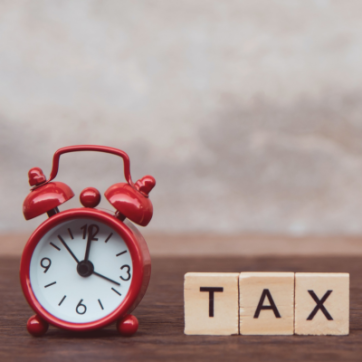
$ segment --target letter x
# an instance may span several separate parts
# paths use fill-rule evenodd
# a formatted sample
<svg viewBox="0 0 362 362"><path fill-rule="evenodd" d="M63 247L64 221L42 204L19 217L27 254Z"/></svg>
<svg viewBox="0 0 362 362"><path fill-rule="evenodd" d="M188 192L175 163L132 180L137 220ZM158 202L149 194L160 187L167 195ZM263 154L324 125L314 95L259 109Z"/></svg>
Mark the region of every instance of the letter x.
<svg viewBox="0 0 362 362"><path fill-rule="evenodd" d="M328 290L322 298L320 301L313 290L308 290L309 293L313 299L317 304L316 306L307 319L308 320L312 320L318 311L319 310L321 310L327 319L328 320L333 320L333 318L332 317L324 306L323 304L327 299L332 292L332 290Z"/></svg>

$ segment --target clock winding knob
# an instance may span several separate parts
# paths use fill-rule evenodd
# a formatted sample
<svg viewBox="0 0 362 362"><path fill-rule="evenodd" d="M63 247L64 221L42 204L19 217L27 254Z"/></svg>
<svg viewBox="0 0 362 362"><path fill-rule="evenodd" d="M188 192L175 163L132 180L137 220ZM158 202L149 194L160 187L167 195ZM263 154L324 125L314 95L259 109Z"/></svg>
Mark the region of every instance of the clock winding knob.
<svg viewBox="0 0 362 362"><path fill-rule="evenodd" d="M89 208L95 208L99 203L101 199L101 197L100 193L96 188L92 187L87 187L81 192L80 197L80 201L83 206Z"/></svg>
<svg viewBox="0 0 362 362"><path fill-rule="evenodd" d="M46 178L42 170L38 167L33 167L35 168L31 168L28 173L29 182L30 186L37 186L43 184L46 180Z"/></svg>
<svg viewBox="0 0 362 362"><path fill-rule="evenodd" d="M154 187L156 183L156 181L153 176L147 175L140 179L135 183L135 188L145 196L148 197L148 195L150 192Z"/></svg>

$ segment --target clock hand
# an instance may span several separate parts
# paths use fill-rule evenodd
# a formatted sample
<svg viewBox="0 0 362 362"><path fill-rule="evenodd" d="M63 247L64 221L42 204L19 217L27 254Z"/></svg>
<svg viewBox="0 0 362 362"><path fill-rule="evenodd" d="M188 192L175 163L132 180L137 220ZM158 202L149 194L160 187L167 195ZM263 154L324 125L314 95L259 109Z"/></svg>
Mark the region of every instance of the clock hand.
<svg viewBox="0 0 362 362"><path fill-rule="evenodd" d="M64 246L75 260L78 264L79 262L79 260L77 258L66 243L60 235L58 235L58 238Z"/></svg>
<svg viewBox="0 0 362 362"><path fill-rule="evenodd" d="M117 282L112 280L112 279L106 277L94 271L93 270L93 274L98 276L115 284L119 286L121 285L121 284Z"/></svg>
<svg viewBox="0 0 362 362"><path fill-rule="evenodd" d="M91 241L96 241L99 239L94 237L96 236L99 231L99 227L97 225L93 224L91 224L88 229L88 236L86 248L85 254L84 261L88 261L90 251ZM94 228L96 229L94 232Z"/></svg>

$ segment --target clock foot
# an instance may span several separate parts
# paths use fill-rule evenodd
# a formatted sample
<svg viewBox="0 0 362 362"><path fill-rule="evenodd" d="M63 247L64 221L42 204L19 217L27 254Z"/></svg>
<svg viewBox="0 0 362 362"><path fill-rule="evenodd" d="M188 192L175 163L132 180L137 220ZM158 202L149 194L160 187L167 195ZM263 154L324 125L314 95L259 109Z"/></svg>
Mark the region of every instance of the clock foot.
<svg viewBox="0 0 362 362"><path fill-rule="evenodd" d="M49 325L49 324L36 315L30 317L27 323L27 329L30 334L36 337L39 337L43 335L47 332Z"/></svg>
<svg viewBox="0 0 362 362"><path fill-rule="evenodd" d="M135 316L131 315L127 315L126 317L117 322L117 329L120 334L124 336L130 336L137 332L139 323L138 324L138 320Z"/></svg>

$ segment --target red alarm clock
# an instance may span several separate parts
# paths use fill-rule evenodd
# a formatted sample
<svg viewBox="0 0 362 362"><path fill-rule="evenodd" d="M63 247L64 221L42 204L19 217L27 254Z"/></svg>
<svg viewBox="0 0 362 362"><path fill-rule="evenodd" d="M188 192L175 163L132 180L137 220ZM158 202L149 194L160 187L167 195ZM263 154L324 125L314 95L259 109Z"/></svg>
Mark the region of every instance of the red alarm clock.
<svg viewBox="0 0 362 362"><path fill-rule="evenodd" d="M83 145L61 148L54 153L51 175L47 180L40 168L32 168L29 172L29 182L32 188L23 205L24 218L28 220L45 213L50 217L40 225L29 238L22 255L20 270L20 279L23 292L27 301L36 314L28 320L27 327L29 333L35 336L41 336L47 331L49 324L64 329L74 331L89 331L104 327L116 321L118 331L124 335L131 335L137 331L138 319L130 314L142 299L147 289L151 272L151 261L146 242L133 223L144 226L150 222L153 212L153 207L148 195L155 185L155 179L151 176L145 176L133 184L130 173L130 160L126 153L118 149L103 146ZM84 207L59 212L58 206L72 198L74 194L70 187L61 182L52 182L58 173L59 159L62 154L76 151L95 151L108 153L122 157L124 164L124 173L127 183L118 183L108 188L104 195L117 211L113 213L94 208L100 203L100 194L97 189L89 187L81 192L80 201Z"/></svg>

